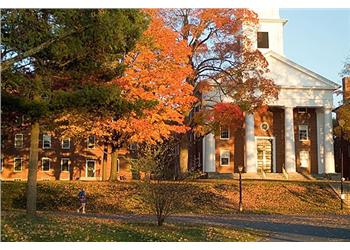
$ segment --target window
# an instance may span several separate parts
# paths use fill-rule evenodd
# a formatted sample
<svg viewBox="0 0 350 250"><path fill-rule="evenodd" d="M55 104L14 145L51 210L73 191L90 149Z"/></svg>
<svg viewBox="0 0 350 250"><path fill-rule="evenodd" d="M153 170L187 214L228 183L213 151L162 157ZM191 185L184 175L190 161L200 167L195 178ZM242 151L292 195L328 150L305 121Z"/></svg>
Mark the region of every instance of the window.
<svg viewBox="0 0 350 250"><path fill-rule="evenodd" d="M87 148L89 149L93 149L95 146L95 136L89 136L87 139Z"/></svg>
<svg viewBox="0 0 350 250"><path fill-rule="evenodd" d="M260 126L260 128L264 131L268 131L269 130L269 126L267 122L263 122Z"/></svg>
<svg viewBox="0 0 350 250"><path fill-rule="evenodd" d="M69 172L70 170L70 159L68 158L62 158L61 161L61 171L64 172Z"/></svg>
<svg viewBox="0 0 350 250"><path fill-rule="evenodd" d="M299 125L299 141L305 141L309 140L308 133L308 125Z"/></svg>
<svg viewBox="0 0 350 250"><path fill-rule="evenodd" d="M131 144L129 144L129 148L132 152L133 151L137 150L137 145L133 143Z"/></svg>
<svg viewBox="0 0 350 250"><path fill-rule="evenodd" d="M47 134L43 134L43 149L46 149L51 148L51 135Z"/></svg>
<svg viewBox="0 0 350 250"><path fill-rule="evenodd" d="M307 108L298 108L298 113L300 114L307 113Z"/></svg>
<svg viewBox="0 0 350 250"><path fill-rule="evenodd" d="M2 172L4 163L4 157L2 154L0 160L1 160L0 167L0 172Z"/></svg>
<svg viewBox="0 0 350 250"><path fill-rule="evenodd" d="M42 158L42 171L46 172L49 171L50 171L51 159L49 158Z"/></svg>
<svg viewBox="0 0 350 250"><path fill-rule="evenodd" d="M62 139L61 143L62 149L70 149L70 138L66 138Z"/></svg>
<svg viewBox="0 0 350 250"><path fill-rule="evenodd" d="M304 168L308 168L309 166L309 152L307 151L300 151L299 156L300 154L300 167Z"/></svg>
<svg viewBox="0 0 350 250"><path fill-rule="evenodd" d="M220 139L229 139L229 129L226 127L221 127L220 135Z"/></svg>
<svg viewBox="0 0 350 250"><path fill-rule="evenodd" d="M89 160L91 159L87 160L86 161L86 177L95 177L95 160Z"/></svg>
<svg viewBox="0 0 350 250"><path fill-rule="evenodd" d="M23 134L15 134L15 148L22 148L23 146Z"/></svg>
<svg viewBox="0 0 350 250"><path fill-rule="evenodd" d="M15 158L14 159L14 172L21 172L22 170L22 159L23 158L17 157Z"/></svg>
<svg viewBox="0 0 350 250"><path fill-rule="evenodd" d="M257 44L258 48L269 48L269 45L268 32L258 32L257 35Z"/></svg>
<svg viewBox="0 0 350 250"><path fill-rule="evenodd" d="M230 164L230 151L228 150L221 150L220 153L220 165L223 166L229 166Z"/></svg>

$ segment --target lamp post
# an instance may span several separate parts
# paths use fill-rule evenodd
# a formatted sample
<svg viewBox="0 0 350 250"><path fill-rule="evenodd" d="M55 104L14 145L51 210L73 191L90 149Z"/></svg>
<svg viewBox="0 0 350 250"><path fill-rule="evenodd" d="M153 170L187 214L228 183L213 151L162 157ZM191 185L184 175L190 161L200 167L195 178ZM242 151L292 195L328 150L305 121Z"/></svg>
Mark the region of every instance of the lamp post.
<svg viewBox="0 0 350 250"><path fill-rule="evenodd" d="M343 176L343 126L345 125L345 121L341 119L338 121L340 128L340 142L341 162L341 190L340 194L341 202L341 211L343 208L343 201L345 198L345 194L343 192L343 183L345 179Z"/></svg>
<svg viewBox="0 0 350 250"><path fill-rule="evenodd" d="M240 194L239 201L239 211L241 212L243 211L242 196L242 177L241 175L243 170L243 166L238 166L239 176L239 190Z"/></svg>

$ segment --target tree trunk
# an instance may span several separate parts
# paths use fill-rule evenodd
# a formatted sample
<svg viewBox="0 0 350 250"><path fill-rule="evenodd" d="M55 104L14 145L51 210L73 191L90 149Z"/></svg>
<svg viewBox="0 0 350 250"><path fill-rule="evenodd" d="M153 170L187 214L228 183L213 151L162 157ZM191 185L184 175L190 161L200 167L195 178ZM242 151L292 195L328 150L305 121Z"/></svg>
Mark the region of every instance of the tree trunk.
<svg viewBox="0 0 350 250"><path fill-rule="evenodd" d="M108 149L108 145L106 144L105 143L103 149L103 153L102 170L102 180L105 181L107 180L107 165Z"/></svg>
<svg viewBox="0 0 350 250"><path fill-rule="evenodd" d="M165 220L164 216L162 214L158 214L157 217L157 224L158 226L162 226Z"/></svg>
<svg viewBox="0 0 350 250"><path fill-rule="evenodd" d="M27 188L27 201L26 206L27 218L35 217L36 213L36 209L37 189L37 179L38 161L39 139L40 128L38 120L31 125L31 127L30 148L29 165L28 175Z"/></svg>
<svg viewBox="0 0 350 250"><path fill-rule="evenodd" d="M109 181L116 181L117 179L118 174L117 169L118 152L118 148L116 146L112 145L111 160L111 165L110 176Z"/></svg>
<svg viewBox="0 0 350 250"><path fill-rule="evenodd" d="M180 174L183 174L188 172L188 142L188 135L186 134L184 134L181 139L180 146L180 164L179 162L180 168Z"/></svg>

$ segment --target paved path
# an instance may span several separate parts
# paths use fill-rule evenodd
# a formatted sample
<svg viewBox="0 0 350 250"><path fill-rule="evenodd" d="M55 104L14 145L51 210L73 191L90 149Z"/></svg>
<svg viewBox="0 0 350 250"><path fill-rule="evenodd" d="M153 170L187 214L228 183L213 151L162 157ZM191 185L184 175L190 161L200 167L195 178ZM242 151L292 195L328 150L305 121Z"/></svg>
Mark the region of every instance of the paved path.
<svg viewBox="0 0 350 250"><path fill-rule="evenodd" d="M316 241L350 241L350 215L337 215L303 216L281 215L244 214L234 214L236 215L222 216L185 215L172 216L168 218L168 222L177 222L199 224L225 226L235 228L242 228L266 231L270 236L262 241L301 241L305 242ZM146 215L114 215L92 214L78 214L73 212L67 214L77 216L93 217L120 220L125 221L146 222L155 221L154 216ZM66 212L57 212L59 213L66 214Z"/></svg>

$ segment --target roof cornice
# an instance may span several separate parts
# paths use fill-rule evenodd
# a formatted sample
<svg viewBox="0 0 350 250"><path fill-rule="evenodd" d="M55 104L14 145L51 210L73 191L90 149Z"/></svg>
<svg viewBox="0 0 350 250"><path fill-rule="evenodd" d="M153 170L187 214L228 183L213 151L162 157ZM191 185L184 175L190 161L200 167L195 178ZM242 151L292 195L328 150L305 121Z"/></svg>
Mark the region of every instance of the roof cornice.
<svg viewBox="0 0 350 250"><path fill-rule="evenodd" d="M294 68L303 73L308 75L313 78L324 83L329 86L329 89L331 89L335 90L340 88L341 86L338 84L314 72L300 65L281 55L271 50L264 54L265 57L270 56Z"/></svg>
<svg viewBox="0 0 350 250"><path fill-rule="evenodd" d="M287 19L273 19L263 18L259 18L259 22L263 22L274 23L283 23L284 26L288 21Z"/></svg>

